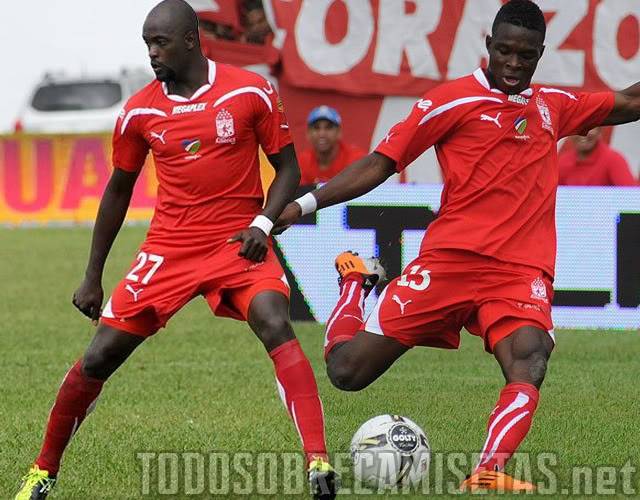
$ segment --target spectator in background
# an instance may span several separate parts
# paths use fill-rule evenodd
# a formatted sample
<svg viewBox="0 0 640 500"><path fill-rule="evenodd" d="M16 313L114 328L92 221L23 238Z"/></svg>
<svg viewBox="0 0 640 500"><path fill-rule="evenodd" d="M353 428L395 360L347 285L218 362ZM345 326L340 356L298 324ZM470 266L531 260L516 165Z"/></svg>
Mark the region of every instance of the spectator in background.
<svg viewBox="0 0 640 500"><path fill-rule="evenodd" d="M638 184L631 172L627 162L621 154L611 148L601 137L601 131L598 127L590 131L586 136L573 136L568 148L559 155L559 185L604 186L633 186Z"/></svg>
<svg viewBox="0 0 640 500"><path fill-rule="evenodd" d="M233 26L232 26L203 19L200 16L199 21L199 29L204 36L210 39L230 41L238 40L237 33Z"/></svg>
<svg viewBox="0 0 640 500"><path fill-rule="evenodd" d="M242 4L242 23L244 31L239 40L246 43L263 45L272 32L264 11L262 0L244 0Z"/></svg>
<svg viewBox="0 0 640 500"><path fill-rule="evenodd" d="M299 156L299 163L301 171L301 185L315 184L319 182L326 182L352 163L366 155L365 151L356 146L345 143L341 139L342 132L340 115L334 108L324 105L313 109L307 118L307 137L312 147L303 151Z"/></svg>

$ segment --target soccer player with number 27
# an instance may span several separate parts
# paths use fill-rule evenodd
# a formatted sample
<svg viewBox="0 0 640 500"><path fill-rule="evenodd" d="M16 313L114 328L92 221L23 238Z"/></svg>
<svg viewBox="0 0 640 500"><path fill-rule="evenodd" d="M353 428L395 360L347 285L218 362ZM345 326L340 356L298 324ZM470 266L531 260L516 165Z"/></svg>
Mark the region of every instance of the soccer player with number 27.
<svg viewBox="0 0 640 500"><path fill-rule="evenodd" d="M338 479L328 462L325 443L323 412L311 366L297 341L289 321L289 289L281 267L273 251L270 234L273 224L296 190L301 176L281 103L272 84L256 74L206 59L200 49L196 14L184 0L164 0L149 13L142 31L156 79L129 100L117 121L113 137L113 161L115 168L104 194L97 217L86 277L72 300L77 308L99 325L86 354L66 374L50 414L42 449L16 496L18 500L44 499L54 484L65 448L85 417L92 410L106 380L146 338L159 331L176 312L197 295L204 296L214 314L247 321L273 360L278 390L299 432L307 460L310 488L315 498L334 498ZM135 182L150 149L154 157L159 182L157 206L148 234L126 277L118 284L103 310L102 272L107 255L125 217ZM277 171L264 206L259 164L260 145Z"/></svg>

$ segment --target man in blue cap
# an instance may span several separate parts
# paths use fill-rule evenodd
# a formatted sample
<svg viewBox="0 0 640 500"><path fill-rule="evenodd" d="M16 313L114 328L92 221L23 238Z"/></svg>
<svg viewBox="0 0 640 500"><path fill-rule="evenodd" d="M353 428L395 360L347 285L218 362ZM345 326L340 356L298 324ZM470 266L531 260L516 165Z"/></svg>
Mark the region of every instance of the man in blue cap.
<svg viewBox="0 0 640 500"><path fill-rule="evenodd" d="M342 139L341 117L335 109L326 105L322 105L313 109L306 120L308 125L307 136L312 147L302 152L298 158L301 171L301 184L305 185L328 181L350 164L366 155L365 151L353 145L345 143Z"/></svg>

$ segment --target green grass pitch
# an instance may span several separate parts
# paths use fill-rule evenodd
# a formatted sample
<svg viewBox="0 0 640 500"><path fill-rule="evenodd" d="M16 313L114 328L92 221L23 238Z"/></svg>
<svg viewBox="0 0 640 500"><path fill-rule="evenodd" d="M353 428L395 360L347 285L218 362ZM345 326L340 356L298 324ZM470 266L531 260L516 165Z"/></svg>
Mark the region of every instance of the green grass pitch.
<svg viewBox="0 0 640 500"><path fill-rule="evenodd" d="M139 452L298 451L298 437L276 393L271 362L245 324L213 318L202 299L193 301L159 334L144 344L105 386L95 412L87 419L70 446L52 499L193 498L184 494L161 495L152 481L150 495L143 495ZM0 498L9 498L39 449L43 427L61 379L71 363L81 355L91 337L93 326L71 307L70 298L83 273L91 235L88 228L0 229L0 394ZM558 332L558 346L553 356L533 429L521 448L533 454L554 453L558 464L550 467L558 481L558 492L546 498L560 497L563 487L577 499L587 495L573 491L573 466L623 466L630 459L633 467L640 467L640 401L638 388L640 341L638 333L592 332ZM503 382L497 365L478 339L465 334L460 352L413 349L374 385L358 393L344 393L333 388L325 375L321 352L323 330L321 325L295 324L295 330L315 369L326 414L328 442L331 452L346 452L354 430L369 417L386 412L409 416L426 430L433 449L432 479L436 473L435 452L476 452L484 443L486 420ZM143 228L129 227L122 230L110 257L105 278L105 296L125 271L145 233ZM633 473L632 485L638 495L640 472ZM452 472L444 470L444 480L457 481ZM425 498L410 493L401 498ZM345 473L345 483L351 483L350 472ZM615 496L622 497L620 482ZM534 467L533 479L541 475ZM591 494L598 496L595 482Z"/></svg>

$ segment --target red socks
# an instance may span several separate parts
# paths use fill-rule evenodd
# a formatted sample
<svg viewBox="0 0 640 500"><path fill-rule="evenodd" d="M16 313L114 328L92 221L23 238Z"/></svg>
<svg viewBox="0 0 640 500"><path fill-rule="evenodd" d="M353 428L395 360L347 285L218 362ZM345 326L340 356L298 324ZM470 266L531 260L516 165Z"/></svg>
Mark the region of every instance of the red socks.
<svg viewBox="0 0 640 500"><path fill-rule="evenodd" d="M503 388L496 406L491 414L488 424L488 436L481 453L480 461L476 468L475 472L483 470L503 470L506 463L519 446L526 436L531 426L533 415L537 407L539 396L538 390L535 386L525 383L510 383Z"/></svg>
<svg viewBox="0 0 640 500"><path fill-rule="evenodd" d="M363 328L364 302L367 294L362 286L364 279L360 274L354 273L347 276L342 283L340 297L326 324L326 330L324 348L324 353L325 359L336 344L351 340L359 330Z"/></svg>
<svg viewBox="0 0 640 500"><path fill-rule="evenodd" d="M102 388L104 381L87 377L82 373L81 368L82 361L80 359L69 371L62 382L53 407L50 413L42 449L35 463L40 469L47 470L51 476L55 476L59 469L63 453L70 440L88 413L93 410L94 404Z"/></svg>
<svg viewBox="0 0 640 500"><path fill-rule="evenodd" d="M272 350L269 354L274 364L278 389L280 396L288 411L295 425L300 437L308 463L316 456L326 459L327 455L324 431L324 421L322 404L319 397L316 381L310 364L303 352L297 339L293 339Z"/></svg>

